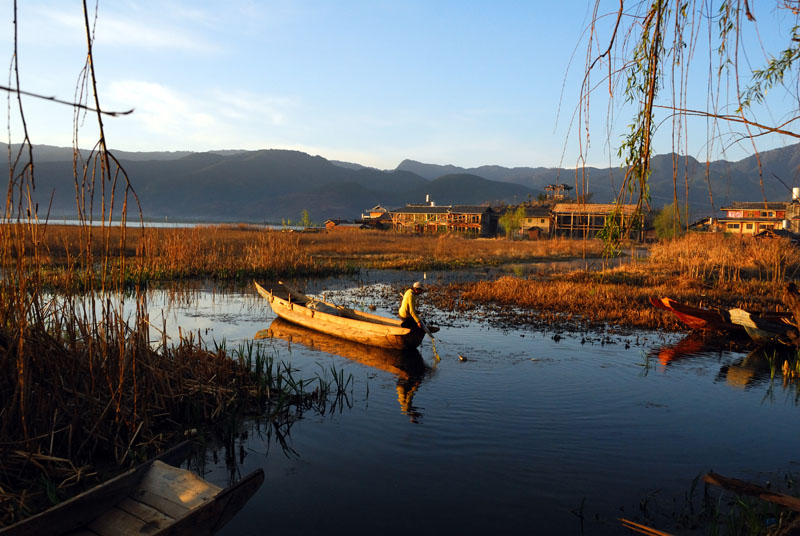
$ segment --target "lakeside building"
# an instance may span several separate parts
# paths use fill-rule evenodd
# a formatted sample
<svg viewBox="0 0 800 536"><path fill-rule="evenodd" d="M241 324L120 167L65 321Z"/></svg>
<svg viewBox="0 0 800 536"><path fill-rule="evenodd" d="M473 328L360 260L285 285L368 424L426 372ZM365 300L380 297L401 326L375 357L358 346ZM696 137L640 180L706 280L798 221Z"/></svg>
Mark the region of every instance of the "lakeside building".
<svg viewBox="0 0 800 536"><path fill-rule="evenodd" d="M782 202L735 202L720 209L726 215L717 220L717 224L725 233L744 235L755 235L766 230L776 230L791 227L790 217L798 218L798 203L795 199L792 203Z"/></svg>
<svg viewBox="0 0 800 536"><path fill-rule="evenodd" d="M546 185L544 189L546 193L548 199L555 201L561 201L569 198L569 192L573 187L565 184L550 184Z"/></svg>
<svg viewBox="0 0 800 536"><path fill-rule="evenodd" d="M488 236L496 233L496 220L493 216L493 209L487 205L446 205L438 206L428 197L425 204L408 204L404 207L389 211L393 229L398 232L423 233L441 233L452 232L482 236Z"/></svg>
<svg viewBox="0 0 800 536"><path fill-rule="evenodd" d="M633 220L634 225L630 237L637 240L644 240L644 234L643 219L635 204L616 205L618 204L558 203L552 208L553 220L553 227L552 232L553 236L566 237L584 237L593 238L604 228L607 217L618 212L622 219L620 223L624 224Z"/></svg>
<svg viewBox="0 0 800 536"><path fill-rule="evenodd" d="M552 218L550 206L525 206L525 215L521 225L521 233L531 239L538 239L550 236L552 228Z"/></svg>
<svg viewBox="0 0 800 536"><path fill-rule="evenodd" d="M361 224L364 228L382 230L390 229L392 226L392 219L390 211L379 204L361 214L361 219L355 222Z"/></svg>

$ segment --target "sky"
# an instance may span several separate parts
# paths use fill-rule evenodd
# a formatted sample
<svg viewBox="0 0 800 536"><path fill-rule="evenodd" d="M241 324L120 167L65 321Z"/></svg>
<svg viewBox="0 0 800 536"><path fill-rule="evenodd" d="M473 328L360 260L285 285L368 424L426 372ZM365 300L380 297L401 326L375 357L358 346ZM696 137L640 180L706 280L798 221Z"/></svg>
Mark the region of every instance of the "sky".
<svg viewBox="0 0 800 536"><path fill-rule="evenodd" d="M94 60L101 106L107 110L135 110L131 115L103 119L109 147L129 151L200 151L230 149L291 149L383 169L393 169L404 159L469 167L486 165L574 168L589 135L586 163L604 167L617 164L616 149L630 119L625 109L610 114L603 88L593 94L590 121L575 117L587 54L587 30L595 0L528 1L524 0L306 0L155 1L99 0L95 19L95 2L88 2L95 29ZM18 62L21 89L73 101L86 57L86 37L81 3L61 0L24 0L18 7ZM33 143L72 147L75 132L72 108L31 98L22 99L28 130ZM691 127L685 152L704 159L710 148L733 161L752 153L752 144L712 144L704 121ZM770 0L758 0L756 14L762 40L786 35L787 25ZM13 2L5 0L0 7L0 57L10 66L13 54ZM14 101L2 118L6 141L19 142L23 133ZM78 146L91 147L98 137L94 116L78 117ZM670 124L660 126L656 153L673 151ZM774 135L757 140L759 150L788 145L798 140ZM774 112L778 118L798 104L785 98ZM613 12L617 2L603 2L600 12ZM766 46L782 46L782 42L765 41ZM705 102L705 91L698 91L698 101ZM0 85L17 85L11 77ZM608 18L599 28L608 32Z"/></svg>

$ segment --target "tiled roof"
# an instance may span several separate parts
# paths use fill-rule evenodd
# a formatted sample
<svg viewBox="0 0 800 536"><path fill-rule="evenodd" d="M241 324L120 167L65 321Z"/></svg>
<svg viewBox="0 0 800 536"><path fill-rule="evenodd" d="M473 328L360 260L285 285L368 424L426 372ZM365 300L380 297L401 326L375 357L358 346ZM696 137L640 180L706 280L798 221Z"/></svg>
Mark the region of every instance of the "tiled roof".
<svg viewBox="0 0 800 536"><path fill-rule="evenodd" d="M418 205L407 205L404 207L391 210L392 213L432 214L460 213L463 214L482 214L487 211L491 211L491 207L484 205L464 205L442 206Z"/></svg>
<svg viewBox="0 0 800 536"><path fill-rule="evenodd" d="M609 214L619 208L625 216L635 214L637 206L633 204L629 204L619 205L615 204L567 203L558 203L553 207L552 212L557 213L597 214Z"/></svg>
<svg viewBox="0 0 800 536"><path fill-rule="evenodd" d="M766 202L733 202L731 205L723 207L719 210L786 210L788 203L786 202Z"/></svg>

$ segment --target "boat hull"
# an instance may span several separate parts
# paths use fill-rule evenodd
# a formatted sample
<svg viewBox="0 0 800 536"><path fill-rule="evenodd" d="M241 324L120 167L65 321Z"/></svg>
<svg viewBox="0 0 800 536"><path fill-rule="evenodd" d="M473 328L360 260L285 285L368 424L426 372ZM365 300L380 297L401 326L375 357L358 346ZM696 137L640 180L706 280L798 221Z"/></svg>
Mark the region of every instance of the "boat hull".
<svg viewBox="0 0 800 536"><path fill-rule="evenodd" d="M762 346L778 345L793 346L798 339L798 333L796 328L786 321L780 321L764 318L758 315L739 308L729 310L732 322L742 326L753 341Z"/></svg>
<svg viewBox="0 0 800 536"><path fill-rule="evenodd" d="M117 534L182 535L202 536L214 534L237 513L263 483L264 475L262 468L253 472L228 488L222 489L198 477L189 471L170 465L179 463L191 447L188 441L122 474L43 512L0 530L1 536L54 536L70 534L90 534L109 536Z"/></svg>
<svg viewBox="0 0 800 536"><path fill-rule="evenodd" d="M269 290L255 283L258 293L266 299L277 316L287 321L328 335L371 346L399 349L414 349L420 345L425 335L424 330L402 327L400 319L394 319L337 306L324 301L312 300L281 285L272 286Z"/></svg>

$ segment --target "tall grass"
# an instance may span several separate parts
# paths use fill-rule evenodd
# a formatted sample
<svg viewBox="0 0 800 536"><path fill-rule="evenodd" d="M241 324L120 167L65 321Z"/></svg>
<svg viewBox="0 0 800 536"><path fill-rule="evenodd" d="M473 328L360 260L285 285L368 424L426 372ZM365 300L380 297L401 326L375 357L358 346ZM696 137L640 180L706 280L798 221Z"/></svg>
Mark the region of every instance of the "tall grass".
<svg viewBox="0 0 800 536"><path fill-rule="evenodd" d="M744 239L718 234L690 234L682 238L651 245L649 258L594 272L578 271L547 276L540 274L528 277L505 276L493 281L453 284L432 296L440 307L453 310L469 308L478 303L539 311L538 319L556 324L579 319L583 322L602 324L611 323L644 328L684 329L674 317L653 308L648 301L651 296L668 296L691 305L768 310L786 310L781 301L783 283L800 270L800 249L783 239L765 240Z"/></svg>
<svg viewBox="0 0 800 536"><path fill-rule="evenodd" d="M800 269L800 250L786 238L763 239L743 238L726 234L691 233L679 239L660 242L650 247L650 256L652 263L667 268L671 268L684 277L712 283L735 283L754 280L781 284L787 277L794 277Z"/></svg>
<svg viewBox="0 0 800 536"><path fill-rule="evenodd" d="M138 210L135 191L124 169L107 149L92 57L93 23L83 1L88 59L76 92L74 139L74 181L59 186L75 189L79 225L55 228L44 224L30 193L35 190L34 153L27 131L20 94L16 96L24 137L16 153L9 152L9 181L0 232L0 444L0 525L8 524L95 483L101 468L116 470L147 457L183 436L183 432L198 426L227 425L246 409L281 418L290 418L289 409L324 404L325 398L304 392L307 382L294 380L291 371L273 366L273 360L252 349L233 357L221 345L210 349L198 335L182 333L175 344L149 341L150 322L143 283L148 277L230 272L241 269L280 272L292 267L307 268L311 260L296 241L270 234L249 234L254 240L238 242L218 237L226 233L242 233L246 230L214 228L167 231L128 228L126 218ZM95 112L100 137L88 155L77 150L82 109ZM55 284L69 290L54 298L49 286ZM20 87L16 53L11 67ZM84 101L94 95L91 107Z"/></svg>
<svg viewBox="0 0 800 536"><path fill-rule="evenodd" d="M62 288L83 288L87 286L87 277L120 279L129 287L149 281L193 277L208 277L231 280L322 275L347 272L360 268L433 269L536 261L546 259L566 259L600 255L602 249L601 242L560 239L537 241L517 241L472 239L456 235L417 236L375 231L315 233L296 233L242 226L205 226L171 229L131 227L124 231L115 227L105 228L106 241L96 232L88 240L80 226L49 225L41 238L38 253L46 282ZM89 267L84 261L87 254L102 259L107 251L109 261ZM23 255L26 263L33 262L31 242ZM3 229L14 230L16 225L8 224Z"/></svg>

